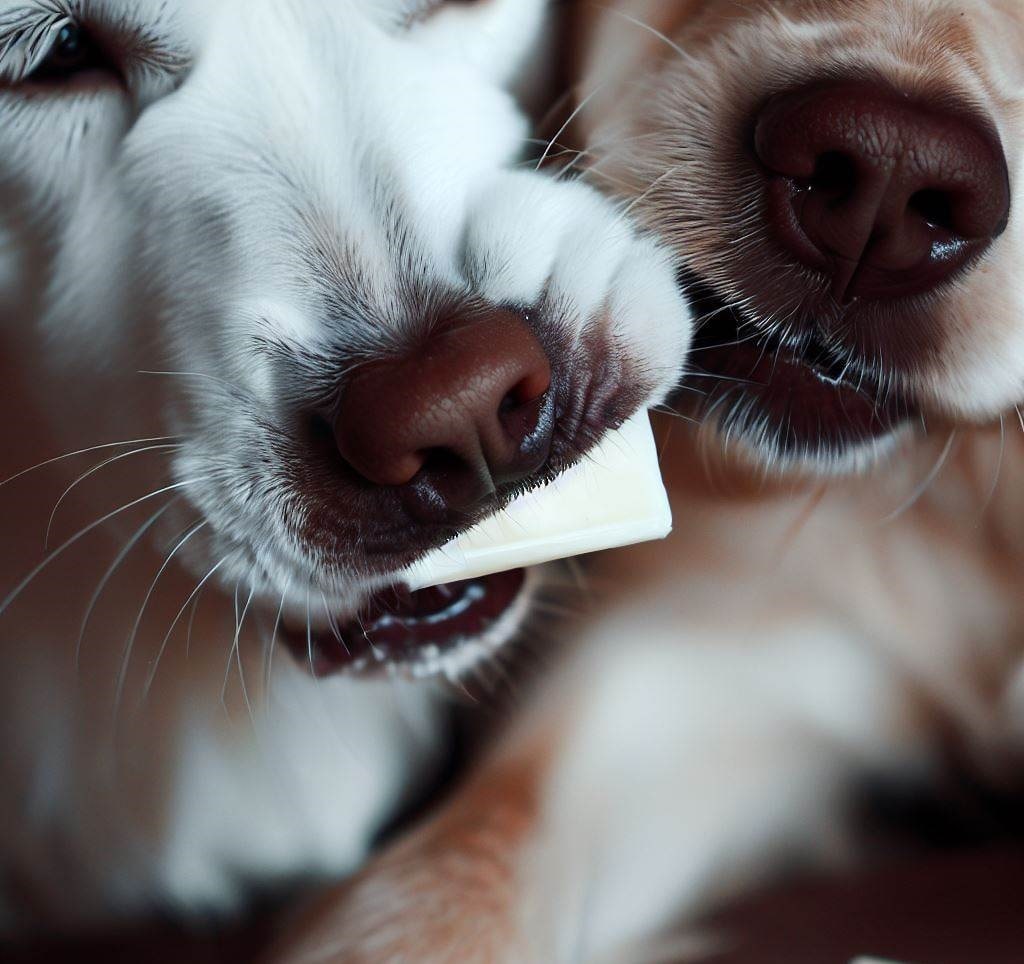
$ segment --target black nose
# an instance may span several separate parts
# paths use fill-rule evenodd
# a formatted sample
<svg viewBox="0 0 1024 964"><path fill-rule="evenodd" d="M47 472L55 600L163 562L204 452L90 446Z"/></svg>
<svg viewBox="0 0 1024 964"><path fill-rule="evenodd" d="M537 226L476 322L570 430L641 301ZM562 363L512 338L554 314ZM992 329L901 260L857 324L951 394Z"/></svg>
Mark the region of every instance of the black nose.
<svg viewBox="0 0 1024 964"><path fill-rule="evenodd" d="M405 506L418 521L442 521L452 513L471 509L500 487L534 475L546 462L551 444L553 420L550 365L542 347L524 320L514 312L494 310L483 316L452 323L435 332L414 354L365 366L352 375L343 394L334 428L339 453L358 474L375 486L400 488Z"/></svg>
<svg viewBox="0 0 1024 964"><path fill-rule="evenodd" d="M915 100L882 85L865 83L837 83L808 86L774 97L757 118L754 147L768 183L766 214L776 240L802 263L829 274L835 300L896 298L927 292L961 270L1007 227L1011 197L1006 159L998 139L984 124L944 107Z"/></svg>

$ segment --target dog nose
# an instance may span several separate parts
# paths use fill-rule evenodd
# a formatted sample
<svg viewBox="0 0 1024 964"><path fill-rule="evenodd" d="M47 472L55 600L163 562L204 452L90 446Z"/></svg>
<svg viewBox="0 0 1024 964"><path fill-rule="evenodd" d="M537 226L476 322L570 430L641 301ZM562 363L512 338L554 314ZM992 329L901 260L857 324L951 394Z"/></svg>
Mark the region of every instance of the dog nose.
<svg viewBox="0 0 1024 964"><path fill-rule="evenodd" d="M522 480L536 473L548 459L554 423L550 365L546 353L522 317L510 311L497 310L436 330L413 354L364 366L353 374L343 393L333 430L340 454L355 471L374 486L399 487L405 504L416 521L444 521L451 513L471 509L502 485Z"/></svg>
<svg viewBox="0 0 1024 964"><path fill-rule="evenodd" d="M816 84L782 94L769 101L756 120L754 148L768 182L766 215L777 241L802 263L829 275L835 300L897 298L929 291L969 264L1007 225L1011 200L1007 162L997 136L980 123L953 110L915 100L895 90L869 83Z"/></svg>

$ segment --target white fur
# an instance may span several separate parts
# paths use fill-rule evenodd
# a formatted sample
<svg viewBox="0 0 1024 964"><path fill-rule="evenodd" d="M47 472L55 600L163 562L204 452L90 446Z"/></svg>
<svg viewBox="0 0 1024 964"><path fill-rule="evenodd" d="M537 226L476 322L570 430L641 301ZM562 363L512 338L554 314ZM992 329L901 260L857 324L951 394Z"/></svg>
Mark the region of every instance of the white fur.
<svg viewBox="0 0 1024 964"><path fill-rule="evenodd" d="M292 399L418 334L429 321L423 299L448 295L545 308L544 321L579 338L596 326L614 331L623 362L634 362L641 394L655 401L669 389L685 353L689 319L664 254L594 192L517 167L530 131L507 88L537 41L544 0L493 0L467 5L388 0L0 0L0 329L8 385L23 381L7 411L27 413L0 465L0 479L70 448L175 433L179 447L127 457L80 485L60 508L55 543L134 498L142 502L48 560L39 551L47 514L68 480L30 473L0 491L13 521L0 570L0 733L20 751L3 754L0 912L11 927L74 925L163 907L218 912L238 906L251 888L308 876L338 876L358 865L375 831L437 757L441 697L425 683L335 681L316 684L277 647L270 670L277 611L350 610L391 577L370 570L353 538L343 561L325 558L297 534L307 508L290 485L279 446L289 442ZM43 92L24 85L61 24L79 20L101 38L123 76ZM285 380L264 349L269 344L289 358L315 361ZM86 627L82 626L97 581L124 545L124 552ZM489 652L513 632L523 605L514 611L477 649ZM135 528L171 497L178 499L150 529ZM187 609L203 576L200 608Z"/></svg>

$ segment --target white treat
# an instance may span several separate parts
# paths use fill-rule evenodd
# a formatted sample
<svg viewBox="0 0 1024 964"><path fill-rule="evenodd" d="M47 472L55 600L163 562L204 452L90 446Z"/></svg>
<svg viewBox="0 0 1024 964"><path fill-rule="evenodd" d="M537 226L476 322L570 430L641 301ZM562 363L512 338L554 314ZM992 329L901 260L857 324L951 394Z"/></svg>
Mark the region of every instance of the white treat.
<svg viewBox="0 0 1024 964"><path fill-rule="evenodd" d="M415 590L605 549L665 538L672 529L671 511L660 473L656 447L647 412L641 412L608 437L586 458L551 483L516 499L505 511L487 519L457 539L424 558L406 573L404 580Z"/></svg>

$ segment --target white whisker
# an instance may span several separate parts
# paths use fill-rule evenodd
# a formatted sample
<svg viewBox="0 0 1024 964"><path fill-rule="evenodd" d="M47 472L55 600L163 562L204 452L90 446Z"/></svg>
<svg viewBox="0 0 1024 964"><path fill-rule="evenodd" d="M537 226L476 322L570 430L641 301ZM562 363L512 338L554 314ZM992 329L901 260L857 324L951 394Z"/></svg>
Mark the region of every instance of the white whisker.
<svg viewBox="0 0 1024 964"><path fill-rule="evenodd" d="M151 445L122 453L107 459L94 466L79 476L67 487L56 501L48 520L44 540L44 549L49 547L52 529L57 512L69 494L81 483L107 466L134 456L149 452L165 450L180 450L181 444L172 444Z"/></svg>
<svg viewBox="0 0 1024 964"><path fill-rule="evenodd" d="M535 170L540 170L547 158L551 150L575 119L586 107L591 100L602 90L604 85L597 85L586 97L584 97L563 123L555 134L542 154L536 165Z"/></svg>
<svg viewBox="0 0 1024 964"><path fill-rule="evenodd" d="M211 381L229 390L234 394L245 396L251 394L244 389L225 379L208 373L187 371L170 371L140 370L137 374L161 377L198 378Z"/></svg>
<svg viewBox="0 0 1024 964"><path fill-rule="evenodd" d="M225 556L210 569L201 579L194 588L172 621L168 630L164 637L154 660L153 665L144 685L141 701L145 702L152 687L162 658L174 630L189 606L194 601L198 602L198 597L207 583L222 566L227 562L228 556ZM191 619L188 627L191 629Z"/></svg>
<svg viewBox="0 0 1024 964"><path fill-rule="evenodd" d="M321 590L321 595L331 630L337 640L345 650L346 654L351 658L351 653L338 625L334 614L331 610L325 595Z"/></svg>
<svg viewBox="0 0 1024 964"><path fill-rule="evenodd" d="M224 671L220 696L220 701L226 713L229 713L227 702L227 693L233 661L233 644L229 649ZM233 639L237 637L239 631L241 614L239 606L238 596L240 584L240 580L235 583L232 595L234 614L234 626Z"/></svg>
<svg viewBox="0 0 1024 964"><path fill-rule="evenodd" d="M1000 416L999 424L1000 426L1000 446L992 483L983 502L979 518L985 515L995 497L1000 479L1005 456L1006 435L1005 428L1005 416Z"/></svg>
<svg viewBox="0 0 1024 964"><path fill-rule="evenodd" d="M244 622L253 600L255 593L255 586L250 583L250 591L243 609L237 626L233 643L233 650L238 670L241 689L243 697L254 731L257 729L255 715L248 692L244 676L244 671L240 648L241 633Z"/></svg>
<svg viewBox="0 0 1024 964"><path fill-rule="evenodd" d="M907 501L883 519L883 524L887 524L893 521L910 509L923 496L938 477L952 451L957 435L956 430L950 432L949 436L941 453L936 462L926 477L915 490Z"/></svg>
<svg viewBox="0 0 1024 964"><path fill-rule="evenodd" d="M275 619L268 651L265 669L265 684L266 698L269 703L274 653L283 616L283 612L287 595L291 587L290 579L281 596L280 602Z"/></svg>
<svg viewBox="0 0 1024 964"><path fill-rule="evenodd" d="M189 619L186 633L185 648L185 654L187 660L190 657L191 651L191 642L193 627L198 609L199 598L198 596L193 604Z"/></svg>
<svg viewBox="0 0 1024 964"><path fill-rule="evenodd" d="M152 492L116 509L85 527L52 552L21 581L0 603L0 615L2 615L33 580L57 558L82 539L118 515L162 494L204 481L204 476L175 483Z"/></svg>
<svg viewBox="0 0 1024 964"><path fill-rule="evenodd" d="M310 592L307 586L306 597L306 632L307 640L308 660L311 673L316 679L313 657L312 633L310 611Z"/></svg>
<svg viewBox="0 0 1024 964"><path fill-rule="evenodd" d="M187 532L174 546L161 565L148 590L135 620L130 634L125 645L115 691L114 707L116 716L121 705L124 690L133 650L143 618L157 586L162 576L169 566L177 553L194 535L209 524L205 519L191 527Z"/></svg>
<svg viewBox="0 0 1024 964"><path fill-rule="evenodd" d="M682 165L677 165L664 172L658 177L641 193L634 198L623 210L623 216L629 216L632 212L634 208L645 200L666 180L680 170Z"/></svg>
<svg viewBox="0 0 1024 964"><path fill-rule="evenodd" d="M173 497L148 519L136 532L133 536L121 549L98 583L89 601L81 624L78 638L75 649L75 663L76 671L80 670L80 656L89 621L96 606L102 594L110 580L132 550L144 536L157 522L169 508L178 501L180 497Z"/></svg>
<svg viewBox="0 0 1024 964"><path fill-rule="evenodd" d="M149 443L170 442L178 440L179 436L161 436L159 437L145 438L100 444L66 453L49 459L22 470L0 482L0 488L33 472L68 459L98 451L130 445L137 445Z"/></svg>
<svg viewBox="0 0 1024 964"><path fill-rule="evenodd" d="M664 43L684 60L690 61L689 57L682 48L663 33L652 26L624 12L609 8L608 12L642 29L651 34L660 41Z"/></svg>

